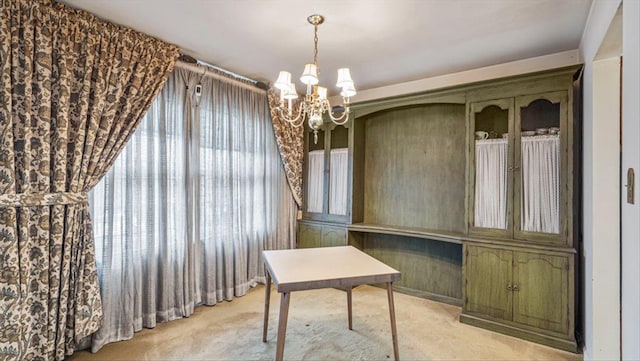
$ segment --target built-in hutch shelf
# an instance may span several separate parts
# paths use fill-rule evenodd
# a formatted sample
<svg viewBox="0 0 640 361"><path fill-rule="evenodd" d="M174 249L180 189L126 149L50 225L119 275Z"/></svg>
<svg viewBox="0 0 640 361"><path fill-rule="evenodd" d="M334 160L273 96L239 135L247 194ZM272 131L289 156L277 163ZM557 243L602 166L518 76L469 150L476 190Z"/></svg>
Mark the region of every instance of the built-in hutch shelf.
<svg viewBox="0 0 640 361"><path fill-rule="evenodd" d="M452 243L461 244L464 238L464 233L444 232L414 227L392 226L375 224L359 223L351 224L347 226L348 231L352 232L388 234L426 239Z"/></svg>
<svg viewBox="0 0 640 361"><path fill-rule="evenodd" d="M402 279L393 286L399 291L461 306L460 321L577 353L580 336L578 275L581 245L580 192L580 118L579 66L575 66L409 95L358 103L351 106L351 119L342 127L326 121L316 143L311 132L306 133L303 219L298 222L298 247L333 246L351 244L402 272Z"/></svg>
<svg viewBox="0 0 640 361"><path fill-rule="evenodd" d="M521 241L504 238L487 237L468 235L462 233L448 232L412 227L393 226L374 224L357 223L355 224L348 224L346 229L350 232L384 234L403 236L459 244L465 243L470 245L485 246L520 247L527 247L533 249L555 251L561 253L566 253L575 254L577 249L558 246L532 245L526 241Z"/></svg>

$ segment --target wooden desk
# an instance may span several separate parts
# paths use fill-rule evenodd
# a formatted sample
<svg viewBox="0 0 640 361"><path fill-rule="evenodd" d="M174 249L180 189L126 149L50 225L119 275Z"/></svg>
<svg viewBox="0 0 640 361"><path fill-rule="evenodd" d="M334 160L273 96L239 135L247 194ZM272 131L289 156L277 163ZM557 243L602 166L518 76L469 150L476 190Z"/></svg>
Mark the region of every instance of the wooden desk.
<svg viewBox="0 0 640 361"><path fill-rule="evenodd" d="M394 354L395 361L399 360L399 356L392 286L393 282L400 279L401 273L351 246L343 247L333 247L298 249L288 250L263 251L263 260L266 268L265 309L263 335L263 342L267 341L267 333L271 282L272 278L276 289L281 295L281 299L276 350L276 361L282 360L283 356L289 304L291 292L305 290L325 288L345 288L347 292L348 320L349 329L352 330L352 303L351 291L354 286L368 284L385 283L387 289Z"/></svg>

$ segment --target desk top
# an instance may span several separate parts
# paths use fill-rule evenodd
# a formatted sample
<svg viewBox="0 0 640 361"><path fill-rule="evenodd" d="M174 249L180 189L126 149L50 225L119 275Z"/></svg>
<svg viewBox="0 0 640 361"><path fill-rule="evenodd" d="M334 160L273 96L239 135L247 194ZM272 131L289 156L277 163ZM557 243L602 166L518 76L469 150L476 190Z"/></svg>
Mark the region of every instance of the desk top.
<svg viewBox="0 0 640 361"><path fill-rule="evenodd" d="M351 246L330 247L267 251L263 251L263 260L278 292L285 292L324 288L333 288L350 287L363 284L385 283L399 280L401 276L400 272Z"/></svg>

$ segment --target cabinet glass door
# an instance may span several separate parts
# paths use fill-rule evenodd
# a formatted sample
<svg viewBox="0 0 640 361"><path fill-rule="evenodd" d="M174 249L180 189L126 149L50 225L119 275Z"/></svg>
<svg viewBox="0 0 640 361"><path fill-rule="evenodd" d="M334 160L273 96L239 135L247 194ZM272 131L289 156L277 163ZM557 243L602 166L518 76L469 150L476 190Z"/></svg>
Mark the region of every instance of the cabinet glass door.
<svg viewBox="0 0 640 361"><path fill-rule="evenodd" d="M512 150L513 138L513 99L500 99L496 100L474 103L470 104L471 120L472 152L473 165L471 175L471 201L473 205L471 209L470 232L478 234L496 236L509 236L512 229L512 172L513 154Z"/></svg>
<svg viewBox="0 0 640 361"><path fill-rule="evenodd" d="M306 194L306 205L305 210L309 213L322 213L324 208L325 157L325 132L319 129L317 143L313 142L313 135L309 134L308 140L307 165Z"/></svg>
<svg viewBox="0 0 640 361"><path fill-rule="evenodd" d="M329 174L329 214L342 216L347 214L348 186L348 131L347 127L334 125L334 127L331 131L330 141Z"/></svg>
<svg viewBox="0 0 640 361"><path fill-rule="evenodd" d="M531 240L552 241L558 240L565 226L564 214L566 207L563 200L565 196L562 191L566 176L560 171L566 168L565 152L563 148L567 121L567 93L561 91L535 95L519 97L516 100L517 113L516 118L517 137L516 146L516 168L520 171L516 177L515 218L516 238Z"/></svg>

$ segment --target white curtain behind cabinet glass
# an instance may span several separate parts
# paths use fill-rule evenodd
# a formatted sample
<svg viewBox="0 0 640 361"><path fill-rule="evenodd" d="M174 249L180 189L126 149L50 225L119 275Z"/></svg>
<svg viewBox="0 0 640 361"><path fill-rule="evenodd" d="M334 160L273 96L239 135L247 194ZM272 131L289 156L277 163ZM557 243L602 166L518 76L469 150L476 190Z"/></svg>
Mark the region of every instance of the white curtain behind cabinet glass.
<svg viewBox="0 0 640 361"><path fill-rule="evenodd" d="M549 135L545 136L522 137L522 197L521 226L522 230L531 232L558 233L560 228L559 205L559 189L560 182L559 178L560 158L560 140L558 135Z"/></svg>
<svg viewBox="0 0 640 361"><path fill-rule="evenodd" d="M330 176L329 199L329 213L337 215L345 215L347 208L347 196L348 164L348 148L340 148L336 149L332 149L330 153Z"/></svg>
<svg viewBox="0 0 640 361"><path fill-rule="evenodd" d="M477 227L503 229L507 229L507 177L508 143L508 139L491 139L489 140L476 140L475 145L476 160L475 173L475 182L474 225Z"/></svg>
<svg viewBox="0 0 640 361"><path fill-rule="evenodd" d="M324 173L324 150L315 150L309 152L308 157L307 198L307 212L320 213L323 211L323 195Z"/></svg>
<svg viewBox="0 0 640 361"><path fill-rule="evenodd" d="M182 69L176 69L142 121L140 126L109 172L89 195L93 221L104 318L103 327L93 336L92 348L95 352L107 343L130 338L143 327L154 327L157 323L191 315L196 304L210 305L242 295L265 276L259 255L263 249L291 248L295 241L295 217L297 208L284 174L270 121L266 95L220 80ZM202 85L202 96L197 100L188 89L193 89L199 80Z"/></svg>

